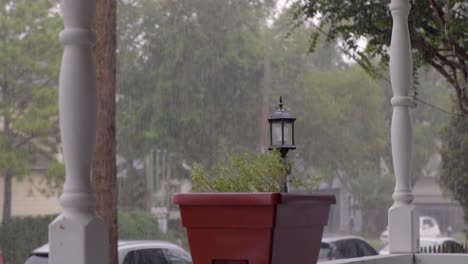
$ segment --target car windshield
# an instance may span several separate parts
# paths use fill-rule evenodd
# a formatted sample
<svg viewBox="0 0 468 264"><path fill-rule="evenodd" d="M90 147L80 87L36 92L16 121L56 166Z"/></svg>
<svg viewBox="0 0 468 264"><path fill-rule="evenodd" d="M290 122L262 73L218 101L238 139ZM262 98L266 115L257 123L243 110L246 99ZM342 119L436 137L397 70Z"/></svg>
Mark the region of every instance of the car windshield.
<svg viewBox="0 0 468 264"><path fill-rule="evenodd" d="M46 255L32 255L32 256L28 258L28 260L24 263L27 264L48 264L48 256Z"/></svg>

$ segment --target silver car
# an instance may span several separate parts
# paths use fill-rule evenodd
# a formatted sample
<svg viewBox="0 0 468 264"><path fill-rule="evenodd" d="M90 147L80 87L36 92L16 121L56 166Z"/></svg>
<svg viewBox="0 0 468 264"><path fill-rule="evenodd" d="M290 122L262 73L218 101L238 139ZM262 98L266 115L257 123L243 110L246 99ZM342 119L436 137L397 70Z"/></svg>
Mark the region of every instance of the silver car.
<svg viewBox="0 0 468 264"><path fill-rule="evenodd" d="M182 248L172 243L164 241L144 240L139 241L137 240L133 241L129 240L129 241L122 240L118 242L118 263L121 264L192 264L191 256ZM26 264L48 264L49 246L50 245L46 244L34 250L31 255L25 263Z"/></svg>

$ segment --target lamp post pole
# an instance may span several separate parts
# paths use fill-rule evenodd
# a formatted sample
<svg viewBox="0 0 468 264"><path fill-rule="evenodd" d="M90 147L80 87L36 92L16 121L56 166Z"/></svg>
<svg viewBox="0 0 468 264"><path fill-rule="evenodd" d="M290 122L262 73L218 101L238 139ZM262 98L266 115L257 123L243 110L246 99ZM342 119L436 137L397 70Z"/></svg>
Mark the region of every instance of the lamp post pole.
<svg viewBox="0 0 468 264"><path fill-rule="evenodd" d="M288 158L287 157L287 150L286 153L282 154L283 161L286 166L286 175L282 192L288 193L289 192L289 188L288 184L291 172L291 165Z"/></svg>
<svg viewBox="0 0 468 264"><path fill-rule="evenodd" d="M288 151L296 148L294 144L294 123L296 119L292 117L290 113L283 108L283 101L281 96L279 102L279 107L271 116L268 120L270 128L270 145L269 150L278 150L280 153L284 163L287 165L286 175L283 186L281 192L288 192L288 179L291 172L290 164L288 160L287 155Z"/></svg>

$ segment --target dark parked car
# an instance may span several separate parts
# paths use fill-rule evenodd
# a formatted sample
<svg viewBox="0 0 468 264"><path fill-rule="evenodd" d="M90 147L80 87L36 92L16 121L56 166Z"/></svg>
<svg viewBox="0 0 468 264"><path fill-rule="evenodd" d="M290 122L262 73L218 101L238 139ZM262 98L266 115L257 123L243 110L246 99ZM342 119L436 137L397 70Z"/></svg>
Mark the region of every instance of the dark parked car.
<svg viewBox="0 0 468 264"><path fill-rule="evenodd" d="M336 237L328 237L322 238L322 241L318 261L326 261L338 259L343 259L370 256L378 255L378 252L362 238L353 236L338 236Z"/></svg>
<svg viewBox="0 0 468 264"><path fill-rule="evenodd" d="M185 250L178 246L169 242L161 241L144 240L142 241L118 241L118 264L193 264L190 255ZM32 252L32 254L24 264L48 264L49 246L50 245L46 244Z"/></svg>

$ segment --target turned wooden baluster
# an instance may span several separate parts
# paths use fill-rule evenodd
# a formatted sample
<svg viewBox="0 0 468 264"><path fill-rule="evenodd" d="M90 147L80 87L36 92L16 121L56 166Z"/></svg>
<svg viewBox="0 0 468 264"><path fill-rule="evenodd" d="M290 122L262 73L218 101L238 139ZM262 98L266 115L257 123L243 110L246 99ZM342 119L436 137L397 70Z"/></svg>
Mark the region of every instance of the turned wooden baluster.
<svg viewBox="0 0 468 264"><path fill-rule="evenodd" d="M396 180L395 190L393 195L394 203L388 213L389 227L390 253L404 253L417 252L419 240L419 218L412 203L413 197L411 184L412 154L413 137L411 116L410 111L412 100L409 94L412 83L412 66L411 47L408 26L408 16L410 9L410 5L409 0L392 0L389 7L391 11L393 19L393 24L392 37L390 51L390 68L391 82L394 95L391 101L393 108L393 114L391 128L391 141L393 162Z"/></svg>
<svg viewBox="0 0 468 264"><path fill-rule="evenodd" d="M50 251L49 260L51 264L101 264L108 263L108 228L95 214L95 199L91 184L91 166L95 141L96 121L96 78L93 48L96 38L92 28L92 23L95 11L95 0L61 0L60 5L65 27L60 34L60 41L65 45L60 73L59 86L59 104L60 126L66 171L66 177L63 194L60 199L64 212L49 225L49 237Z"/></svg>

